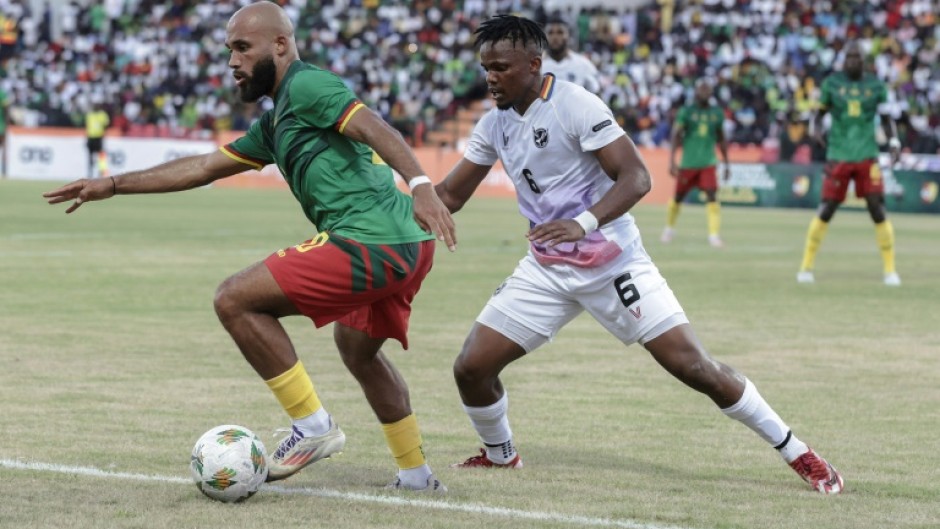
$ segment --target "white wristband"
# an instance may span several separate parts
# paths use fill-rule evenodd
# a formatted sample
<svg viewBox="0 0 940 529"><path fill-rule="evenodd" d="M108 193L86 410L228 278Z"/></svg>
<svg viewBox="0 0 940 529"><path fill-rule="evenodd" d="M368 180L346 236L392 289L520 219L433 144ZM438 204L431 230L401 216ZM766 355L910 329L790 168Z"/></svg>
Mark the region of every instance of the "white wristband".
<svg viewBox="0 0 940 529"><path fill-rule="evenodd" d="M431 179L425 175L416 176L411 178L408 182L409 188L413 191L415 187L419 185L432 183Z"/></svg>
<svg viewBox="0 0 940 529"><path fill-rule="evenodd" d="M576 216L573 220L577 222L583 229L586 235L594 231L598 228L598 220L590 211L586 210L585 211Z"/></svg>
<svg viewBox="0 0 940 529"><path fill-rule="evenodd" d="M891 137L888 143L889 147L895 149L899 149L901 148L901 144L900 140L896 137Z"/></svg>

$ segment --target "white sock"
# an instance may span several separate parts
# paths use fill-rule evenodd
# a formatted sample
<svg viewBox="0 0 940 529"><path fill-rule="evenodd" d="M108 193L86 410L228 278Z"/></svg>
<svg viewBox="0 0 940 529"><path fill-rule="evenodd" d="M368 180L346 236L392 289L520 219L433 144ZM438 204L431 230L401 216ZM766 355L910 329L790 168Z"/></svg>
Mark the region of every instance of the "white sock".
<svg viewBox="0 0 940 529"><path fill-rule="evenodd" d="M305 436L320 436L325 434L330 430L331 424L331 419L329 415L321 405L321 408L312 414L302 418L293 420L293 425L297 427Z"/></svg>
<svg viewBox="0 0 940 529"><path fill-rule="evenodd" d="M516 455L516 451L512 441L512 433L508 419L508 391L496 403L485 407L472 407L464 405L465 410L485 447L489 459L495 463L504 464L512 460Z"/></svg>
<svg viewBox="0 0 940 529"><path fill-rule="evenodd" d="M783 459L788 463L790 463L809 451L809 447L789 432L787 438L781 443L775 447Z"/></svg>
<svg viewBox="0 0 940 529"><path fill-rule="evenodd" d="M781 454L788 463L808 451L808 447L791 434L790 429L779 416L766 402L749 379L745 379L745 389L739 401L730 407L721 410L725 415L746 425L772 446L779 450Z"/></svg>
<svg viewBox="0 0 940 529"><path fill-rule="evenodd" d="M423 489L427 487L428 479L432 473L430 468L426 463L418 467L410 469L399 469L398 476L404 486L413 489Z"/></svg>

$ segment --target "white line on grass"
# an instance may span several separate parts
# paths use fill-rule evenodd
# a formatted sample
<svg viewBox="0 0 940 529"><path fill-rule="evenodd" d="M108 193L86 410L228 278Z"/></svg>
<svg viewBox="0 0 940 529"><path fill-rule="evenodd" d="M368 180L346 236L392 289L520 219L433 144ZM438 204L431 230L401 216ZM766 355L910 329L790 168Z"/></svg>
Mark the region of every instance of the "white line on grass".
<svg viewBox="0 0 940 529"><path fill-rule="evenodd" d="M676 526L651 524L634 521L591 517L550 512L530 511L473 504L405 498L394 496L364 494L327 489L306 487L294 488L275 485L264 485L261 490L270 493L274 493L340 499L350 501L400 506L405 506L480 514L515 519L562 523L587 527L614 527L628 529L688 529ZM81 467L35 462L27 462L5 459L0 459L0 466L12 469L73 474L93 477L181 484L192 484L192 479L178 477L107 471L91 467Z"/></svg>

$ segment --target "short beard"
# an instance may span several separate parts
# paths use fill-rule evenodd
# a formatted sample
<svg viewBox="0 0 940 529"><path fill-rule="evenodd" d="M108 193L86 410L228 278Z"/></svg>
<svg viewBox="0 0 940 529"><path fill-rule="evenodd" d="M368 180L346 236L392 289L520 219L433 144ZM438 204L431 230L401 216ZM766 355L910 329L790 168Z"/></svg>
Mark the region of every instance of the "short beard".
<svg viewBox="0 0 940 529"><path fill-rule="evenodd" d="M250 76L243 85L239 87L241 100L244 102L255 102L263 96L269 94L273 91L276 79L277 69L272 56L268 56L258 61L253 68Z"/></svg>

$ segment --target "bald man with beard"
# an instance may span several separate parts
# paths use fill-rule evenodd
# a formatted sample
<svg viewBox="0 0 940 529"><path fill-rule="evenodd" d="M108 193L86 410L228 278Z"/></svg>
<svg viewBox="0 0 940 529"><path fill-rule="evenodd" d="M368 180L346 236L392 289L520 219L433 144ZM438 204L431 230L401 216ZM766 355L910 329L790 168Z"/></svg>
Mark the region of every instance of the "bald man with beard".
<svg viewBox="0 0 940 529"><path fill-rule="evenodd" d="M310 239L274 253L221 282L214 299L215 312L249 364L263 378L292 421L290 432L269 456L269 482L286 478L312 463L342 451L346 436L324 407L280 320L286 316L305 315L318 327L334 322L334 339L343 362L360 385L381 426L399 470L389 489L440 492L447 490L433 474L423 455L421 435L404 379L380 348L389 337L397 340L407 349L407 331L412 302L432 264L436 237L454 251L456 243L454 223L402 136L362 103L335 74L300 61L290 20L276 3L258 2L241 8L228 20L226 44L231 53L228 63L242 101L251 102L268 95L275 105L251 125L246 135L212 153L182 158L142 170L98 180L81 179L44 194L50 205L73 200L65 213L71 213L87 202L107 199L120 194L159 193L193 189L248 170L276 163L296 199L318 233ZM411 197L399 191L394 182L393 169L410 185Z"/></svg>

